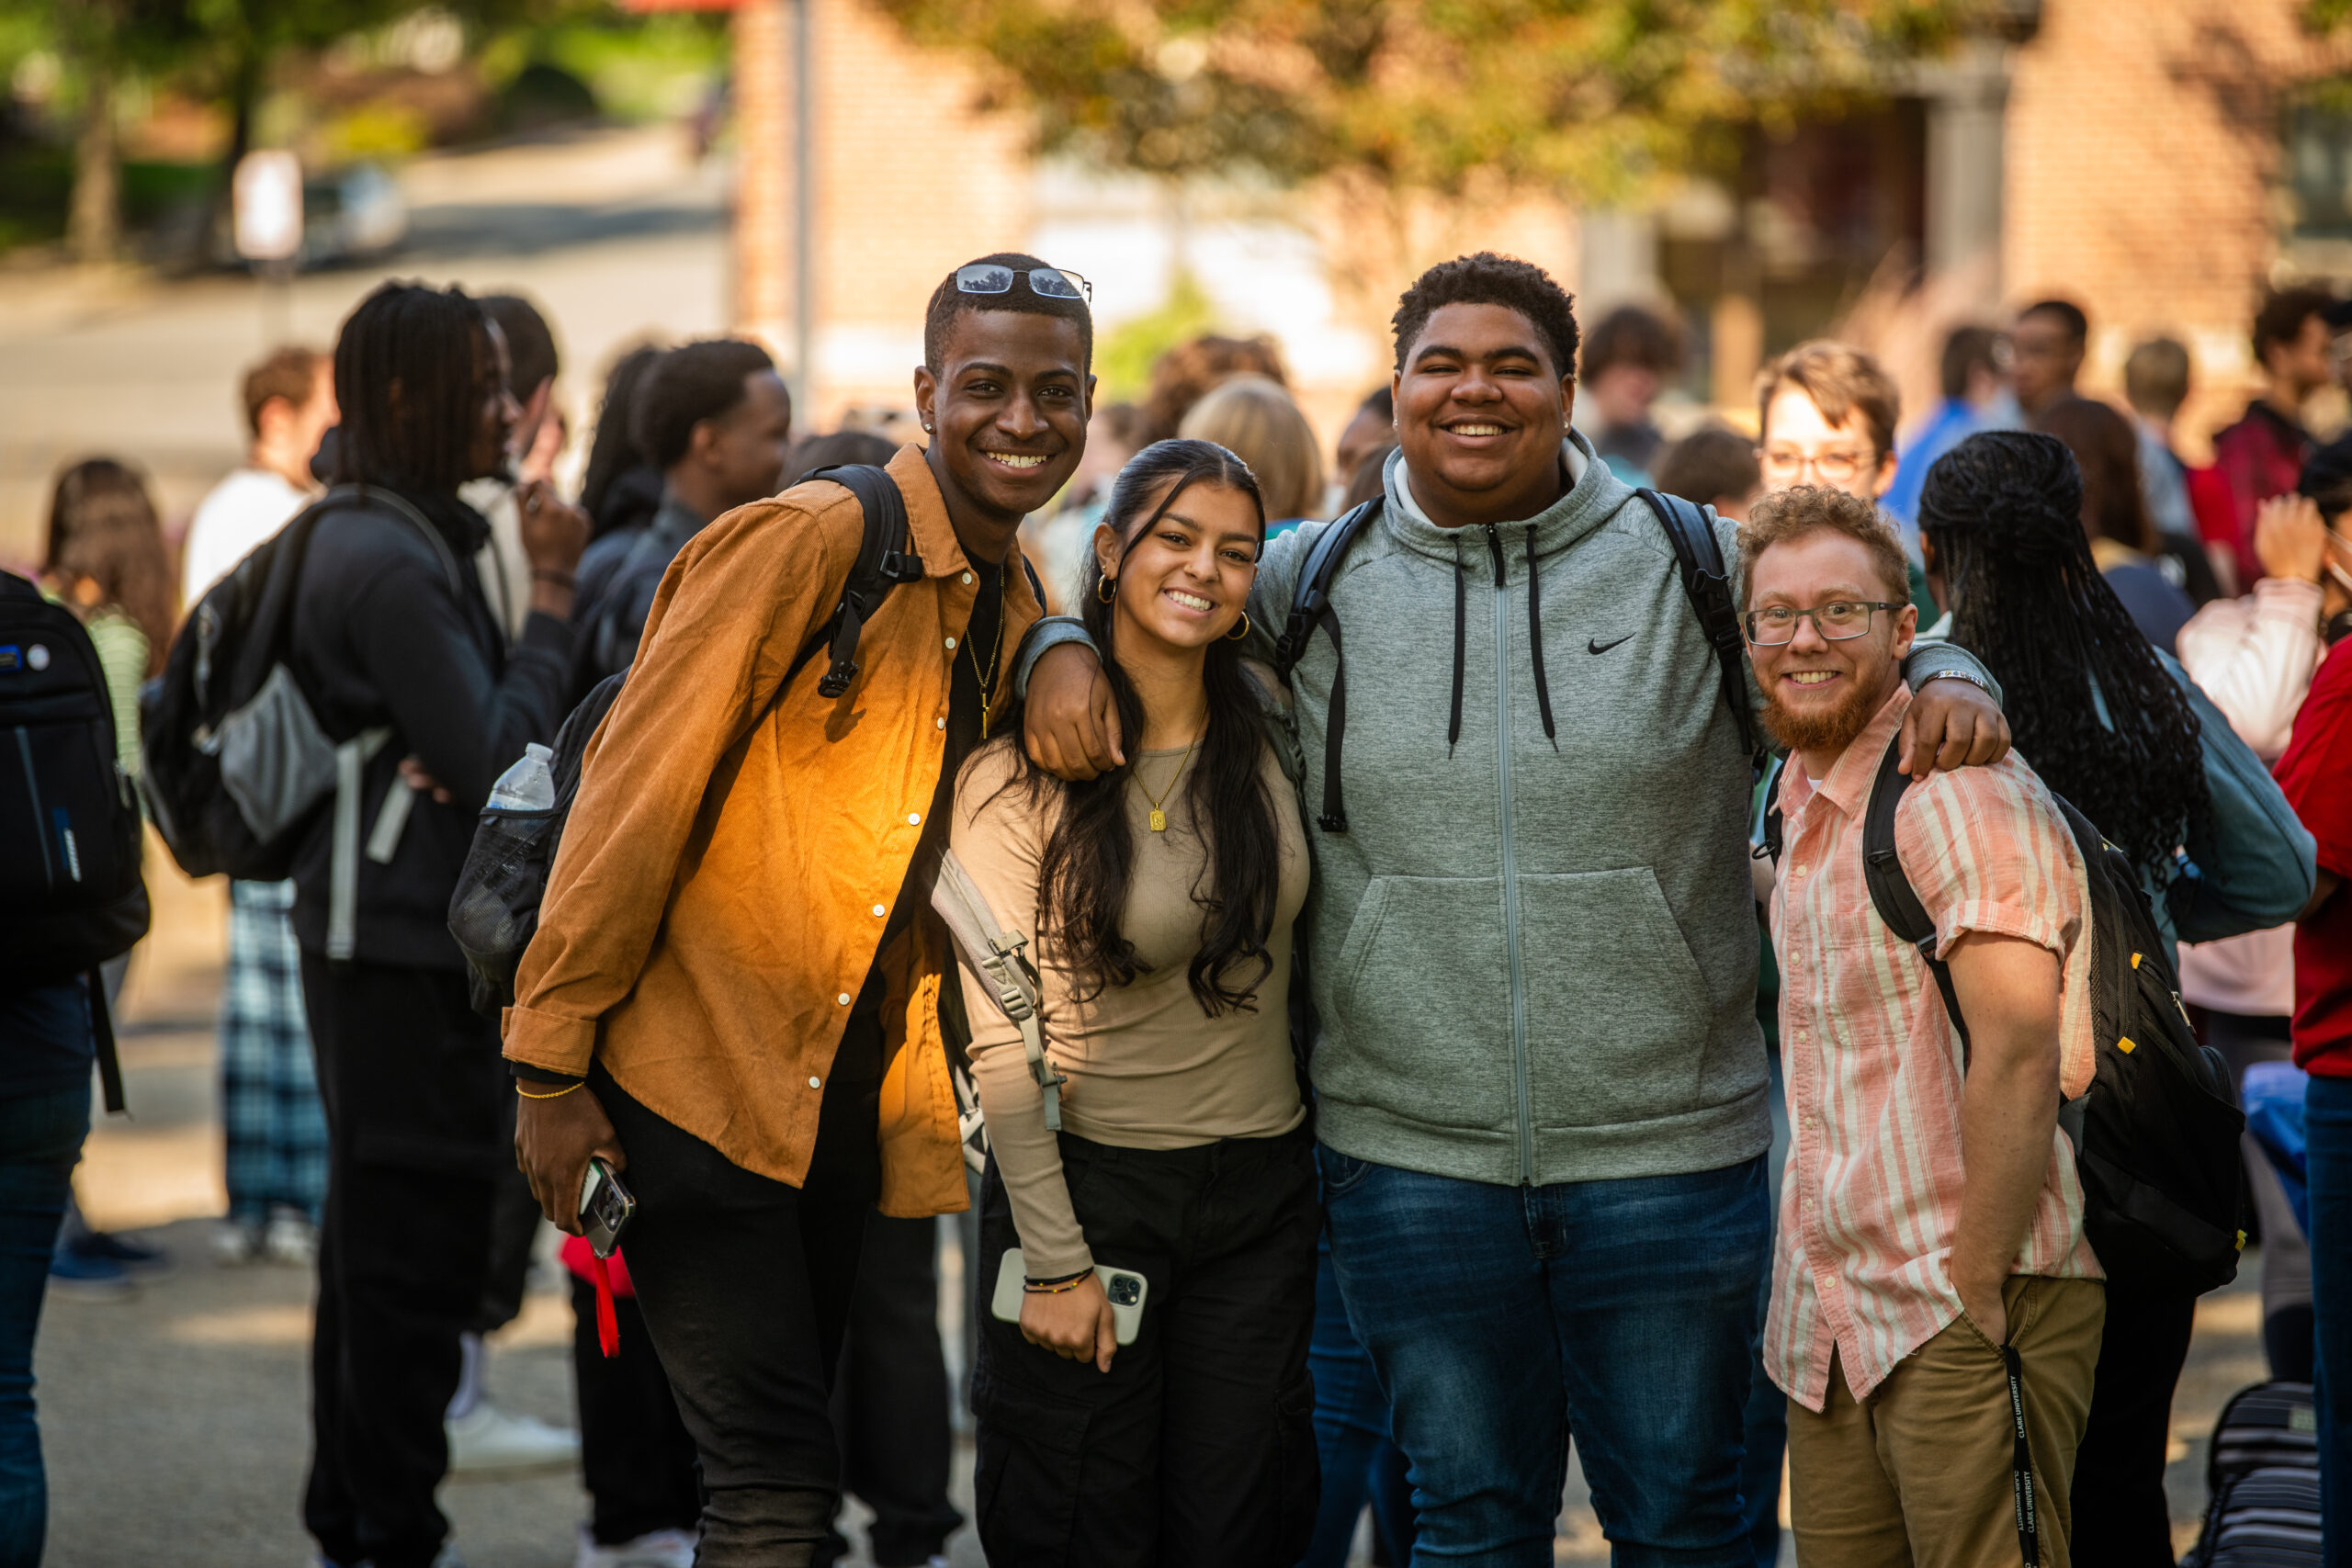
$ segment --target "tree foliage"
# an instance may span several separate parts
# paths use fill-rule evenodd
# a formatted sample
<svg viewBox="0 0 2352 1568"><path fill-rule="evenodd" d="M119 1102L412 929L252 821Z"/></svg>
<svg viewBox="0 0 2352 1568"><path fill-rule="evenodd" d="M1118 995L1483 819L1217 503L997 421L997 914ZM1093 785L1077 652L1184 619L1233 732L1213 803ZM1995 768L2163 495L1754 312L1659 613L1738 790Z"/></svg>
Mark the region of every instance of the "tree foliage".
<svg viewBox="0 0 2352 1568"><path fill-rule="evenodd" d="M1599 197L1621 196L1653 173L1687 167L1724 149L1723 126L1792 115L1840 97L1883 90L1889 68L1936 50L1968 19L1978 0L880 0L919 41L975 51L986 61L995 101L1032 108L1044 149L1080 148L1110 164L1171 176L1250 166L1287 181L1349 173L1386 189L1456 193L1472 175Z"/></svg>

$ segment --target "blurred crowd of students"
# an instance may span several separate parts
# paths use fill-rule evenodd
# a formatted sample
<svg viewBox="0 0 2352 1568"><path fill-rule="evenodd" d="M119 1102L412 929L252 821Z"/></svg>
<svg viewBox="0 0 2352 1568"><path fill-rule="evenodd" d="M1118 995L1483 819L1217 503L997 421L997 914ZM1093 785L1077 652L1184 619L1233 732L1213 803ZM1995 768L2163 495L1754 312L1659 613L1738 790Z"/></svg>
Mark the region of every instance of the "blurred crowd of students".
<svg viewBox="0 0 2352 1568"><path fill-rule="evenodd" d="M324 841L287 883L232 883L219 1032L229 1210L213 1241L219 1262L316 1266L322 1277L307 1522L330 1564L451 1562L432 1488L447 1469L581 1461L594 1505L579 1545L581 1568L662 1568L691 1562L715 1476L708 1413L684 1420L623 1265L620 1357L599 1349L589 1256L576 1235L561 1247L578 1313L578 1434L499 1410L482 1396L482 1339L519 1313L541 1209L507 1156L517 1121L496 1026L474 1015L441 917L489 785L526 740L547 741L573 704L635 659L673 560L713 523L824 465L903 461L895 432L851 429L796 438L791 396L764 349L733 338L635 349L608 373L575 502L555 479L571 434L554 394L561 370L554 327L525 299L388 286L358 307L334 355L284 348L243 378L247 459L204 499L173 556L137 469L110 457L75 463L57 480L40 581L84 619L105 667L127 768L139 767L137 687L161 671L182 613L334 481L380 484L416 501L470 573L448 588L390 522L325 534L294 653L339 724L390 716L404 742L369 763L368 798L409 788L438 806L360 886L356 958L323 956ZM1579 449L1625 485L1651 484L1741 522L1765 495L1807 486L1875 504L1904 543L1907 604L1983 658L2034 768L2117 836L2176 831L2193 863L2247 858L2230 824L2262 811L2269 769L2295 744L2344 755L2343 726L2308 741L2296 715L2352 611L2352 444L2315 441L2301 412L2338 376L2352 303L2294 289L2267 299L2250 334L2265 389L2192 468L2173 423L2191 389L2188 350L2160 336L2131 350L2121 409L2076 391L2090 334L2083 310L2057 299L1950 334L1940 363L1942 400L1904 439L1895 383L1866 352L1821 341L1778 356L1759 378L1755 436L1713 422L1668 440L1652 410L1681 368L1679 333L1656 312L1627 306L1589 327L1575 366ZM1204 337L1169 354L1142 401L1093 407L1065 484L1021 526L1051 611L1107 604L1100 530L1125 526L1121 475L1164 442L1213 444L1245 465L1263 540L1347 513L1397 484L1399 408L1387 385L1363 399L1327 456L1271 340ZM937 1328L936 1223L881 1213L869 1196L831 1407L842 1486L872 1506L880 1568L939 1562L962 1517L947 1498L957 1405ZM2030 658L2036 615L2097 626L2109 600L2018 586L1953 618L1953 549L1952 511L1938 514L1928 475L1973 437L2010 430L2052 436L2071 457L2088 558L2152 655L2099 643L2080 668ZM2182 940L2183 995L2239 1078L2300 1059L2318 1081L2352 1071L2341 1026L2344 909L2298 937L2287 908L2191 910L2172 873L2149 872L2159 922ZM2110 1298L2094 1412L2072 1480L2075 1562L2155 1562L2170 1396L2188 1349L2187 1301L2127 1313ZM1369 1502L1379 1562L1409 1559L1415 1499L1374 1359L1351 1329L1327 1244L1310 1298L1320 1503L1304 1562L1340 1564ZM2318 1342L2352 1349L2352 1278L2333 1279L2272 1162L2249 1149L2262 1244L2265 1348L2277 1377L2310 1380ZM1759 1564L1775 1561L1785 1401L1759 1362L1747 1393L1744 1531ZM62 1287L117 1293L164 1261L138 1239L96 1231L66 1213L48 1268ZM977 1204L959 1231L967 1284L989 1289ZM471 1151L388 1158L366 1146L387 1136ZM1757 1015L1774 1034L1776 979L1768 933ZM1789 1134L1775 1063L1773 1188ZM979 1359L979 1296L967 1301L964 1370ZM2344 840L2315 820L2323 872ZM2119 793L2098 775L2128 762L2139 777ZM2129 741L2059 741L2087 724Z"/></svg>

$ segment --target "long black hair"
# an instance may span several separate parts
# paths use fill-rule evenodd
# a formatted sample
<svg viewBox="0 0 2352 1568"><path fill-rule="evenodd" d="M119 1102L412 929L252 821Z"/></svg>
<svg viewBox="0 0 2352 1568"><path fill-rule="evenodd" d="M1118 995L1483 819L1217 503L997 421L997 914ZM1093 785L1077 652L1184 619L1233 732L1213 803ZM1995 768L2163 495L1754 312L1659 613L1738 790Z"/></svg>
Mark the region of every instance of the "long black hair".
<svg viewBox="0 0 2352 1568"><path fill-rule="evenodd" d="M1279 896L1282 837L1261 770L1264 742L1260 704L1233 638L1211 643L1204 664L1208 718L1184 795L1209 856L1191 896L1206 918L1205 938L1188 967L1189 987L1207 1016L1254 1009L1256 992L1273 969L1268 947ZM1069 967L1094 988L1131 984L1146 966L1122 931L1135 852L1125 795L1137 751L1127 763L1083 783L1058 781L1023 761L1031 786L1060 794L1063 807L1040 857L1038 924L1053 932ZM1125 465L1115 481L1104 519L1122 540L1122 559L1186 490L1197 484L1235 490L1251 498L1263 526L1263 504L1257 480L1238 457L1212 442L1172 438L1148 446ZM1102 669L1114 694L1122 733L1134 747L1146 728L1142 703L1119 661L1114 627L1115 580L1106 592L1099 558L1089 549L1080 588L1081 619L1102 656Z"/></svg>
<svg viewBox="0 0 2352 1568"><path fill-rule="evenodd" d="M1933 465L1924 483L1918 517L1955 606L1951 638L1981 658L2003 686L2005 709L2018 750L2043 779L2149 872L2162 877L2180 844L2201 838L2212 823L2199 716L2094 564L2082 522L2084 479L2073 455L2058 437L2039 433L1987 432L1968 437Z"/></svg>
<svg viewBox="0 0 2352 1568"><path fill-rule="evenodd" d="M452 493L471 476L472 451L484 401L498 373L495 357L487 353L489 322L478 301L456 288L441 290L389 281L366 298L343 325L334 352L334 385L341 416L334 453L337 482L372 482L422 496Z"/></svg>
<svg viewBox="0 0 2352 1568"><path fill-rule="evenodd" d="M642 520L634 515L635 509L616 505L615 489L630 470L648 470L653 491L658 492L661 478L635 437L632 414L636 391L665 349L649 343L629 351L614 363L607 378L583 476L580 504L591 516L598 537L628 522ZM649 517L653 507L650 502L643 509Z"/></svg>

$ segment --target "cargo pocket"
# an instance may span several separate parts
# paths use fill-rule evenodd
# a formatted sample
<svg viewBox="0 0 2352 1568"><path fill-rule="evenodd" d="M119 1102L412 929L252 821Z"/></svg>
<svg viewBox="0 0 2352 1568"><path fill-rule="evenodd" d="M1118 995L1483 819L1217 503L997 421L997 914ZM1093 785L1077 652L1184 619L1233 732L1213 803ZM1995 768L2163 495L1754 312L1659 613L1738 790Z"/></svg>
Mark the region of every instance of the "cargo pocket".
<svg viewBox="0 0 2352 1568"><path fill-rule="evenodd" d="M977 1424L974 1517L985 1554L990 1562L1048 1565L1066 1563L1073 1532L1084 1439L1091 1415L1089 1407L982 1372L975 1378L971 1398Z"/></svg>
<svg viewBox="0 0 2352 1568"><path fill-rule="evenodd" d="M1313 1540L1319 1501L1319 1455L1313 1421L1315 1397L1311 1378L1304 1378L1276 1396L1275 1410L1280 1472L1280 1485L1273 1533L1276 1548L1268 1560L1271 1564L1286 1565L1300 1562Z"/></svg>

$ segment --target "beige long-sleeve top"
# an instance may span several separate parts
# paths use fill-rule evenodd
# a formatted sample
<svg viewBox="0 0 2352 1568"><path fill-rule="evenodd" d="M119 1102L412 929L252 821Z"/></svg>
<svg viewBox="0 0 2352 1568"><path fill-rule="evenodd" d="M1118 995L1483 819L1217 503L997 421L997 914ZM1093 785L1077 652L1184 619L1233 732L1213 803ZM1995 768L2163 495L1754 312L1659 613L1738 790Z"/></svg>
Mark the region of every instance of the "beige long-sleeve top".
<svg viewBox="0 0 2352 1568"><path fill-rule="evenodd" d="M1055 793L1022 784L1010 739L976 752L959 780L950 845L1005 929L1029 935L1042 984L1041 1028L1047 1055L1069 1080L1060 1092L1064 1130L1092 1142L1159 1150L1286 1133L1304 1119L1289 1041L1286 1004L1293 924L1306 898L1310 872L1295 794L1270 750L1261 769L1280 831L1282 863L1275 920L1266 946L1273 966L1257 987L1255 1010L1207 1017L1188 986L1188 965L1204 940L1204 911L1193 900L1208 856L1185 797L1184 777L1198 761L1178 750L1140 752L1126 789L1135 857L1121 931L1147 967L1128 986L1096 988L1068 971L1052 941L1037 937L1038 863L1059 807ZM1094 1264L1071 1203L1055 1136L1045 1129L1042 1099L1026 1064L1020 1034L986 986L963 973L975 1081L1031 1277L1057 1279ZM1163 794L1167 830L1150 832L1144 784Z"/></svg>

